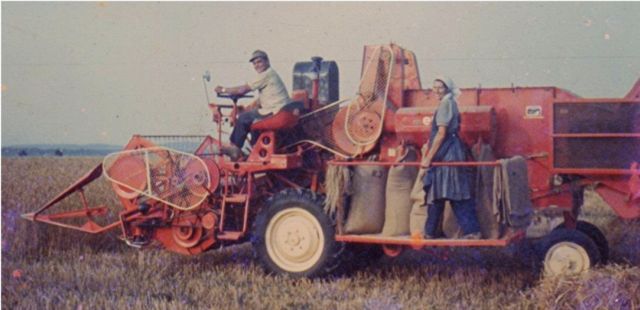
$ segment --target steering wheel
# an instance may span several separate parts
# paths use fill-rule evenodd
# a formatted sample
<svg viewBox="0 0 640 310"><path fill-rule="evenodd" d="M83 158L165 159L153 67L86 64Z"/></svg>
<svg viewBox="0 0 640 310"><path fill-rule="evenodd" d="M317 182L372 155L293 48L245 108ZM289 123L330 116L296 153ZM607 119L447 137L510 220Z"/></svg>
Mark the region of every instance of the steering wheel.
<svg viewBox="0 0 640 310"><path fill-rule="evenodd" d="M227 98L232 100L234 105L237 105L237 101L240 99L247 98L253 98L253 96L251 95L241 94L243 95L237 95L226 93L217 93L217 97L220 98Z"/></svg>
<svg viewBox="0 0 640 310"><path fill-rule="evenodd" d="M223 122L229 122L233 127L238 113L238 107L237 103L239 99L248 98L253 98L253 96L244 94L240 95L231 94L227 93L217 93L217 98L224 98L232 100L233 104L214 104L210 103L209 106L213 110L214 116L214 122L220 123ZM231 109L232 111L227 115L222 114L222 109Z"/></svg>

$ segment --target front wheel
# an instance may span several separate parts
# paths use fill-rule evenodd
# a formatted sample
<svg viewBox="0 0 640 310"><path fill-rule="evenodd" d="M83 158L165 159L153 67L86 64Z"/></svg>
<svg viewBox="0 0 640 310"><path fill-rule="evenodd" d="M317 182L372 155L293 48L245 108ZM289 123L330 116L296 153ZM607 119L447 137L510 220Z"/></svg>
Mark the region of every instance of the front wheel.
<svg viewBox="0 0 640 310"><path fill-rule="evenodd" d="M259 214L255 224L252 241L255 255L269 273L282 274L288 274L295 277L313 277L325 275L335 270L341 262L339 257L344 248L343 244L335 241L335 232L333 222L325 213L323 208L324 198L308 190L299 190L287 189L273 196L267 203L267 207Z"/></svg>

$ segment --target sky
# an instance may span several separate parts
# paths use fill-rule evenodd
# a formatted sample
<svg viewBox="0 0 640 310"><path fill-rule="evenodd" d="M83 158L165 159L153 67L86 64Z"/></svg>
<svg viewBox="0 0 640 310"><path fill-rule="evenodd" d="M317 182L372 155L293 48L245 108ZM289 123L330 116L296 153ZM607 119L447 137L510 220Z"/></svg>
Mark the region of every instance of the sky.
<svg viewBox="0 0 640 310"><path fill-rule="evenodd" d="M279 73L291 92L293 64L318 56L337 62L340 73L340 97L347 98L356 93L364 45L395 43L415 52L424 89L437 74L449 75L461 87L555 86L569 90L583 97L623 97L640 76L640 2L458 2L452 3L430 2L164 2L1 2L1 92L2 145L49 143L89 144L98 143L124 145L133 134L213 134L215 129L208 109L202 75L208 69L213 77L206 87L211 100L223 103L212 95L215 85L232 86L253 80L255 73L247 58L255 48L267 51L273 68Z"/></svg>

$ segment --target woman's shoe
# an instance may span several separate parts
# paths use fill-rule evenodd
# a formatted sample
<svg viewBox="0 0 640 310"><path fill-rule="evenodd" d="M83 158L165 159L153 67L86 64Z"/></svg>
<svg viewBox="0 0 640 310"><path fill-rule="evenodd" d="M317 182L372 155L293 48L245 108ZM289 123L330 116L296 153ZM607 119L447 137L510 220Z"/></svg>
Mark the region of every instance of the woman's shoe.
<svg viewBox="0 0 640 310"><path fill-rule="evenodd" d="M481 239L481 233L479 232L475 232L477 233L473 233L467 234L461 237L461 239L468 240L477 240Z"/></svg>
<svg viewBox="0 0 640 310"><path fill-rule="evenodd" d="M437 239L436 238L428 234L423 234L423 232L419 231L413 231L411 235L411 239L416 240L435 239Z"/></svg>

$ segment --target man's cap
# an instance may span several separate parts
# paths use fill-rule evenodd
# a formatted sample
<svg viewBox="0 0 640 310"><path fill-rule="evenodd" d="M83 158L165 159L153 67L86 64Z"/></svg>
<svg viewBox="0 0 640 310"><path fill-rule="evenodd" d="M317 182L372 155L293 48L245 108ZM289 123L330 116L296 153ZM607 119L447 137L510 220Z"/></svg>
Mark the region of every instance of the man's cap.
<svg viewBox="0 0 640 310"><path fill-rule="evenodd" d="M254 59L259 58L263 58L268 60L268 56L267 53L261 50L255 50L252 54L251 58L250 58L249 62L252 62Z"/></svg>

